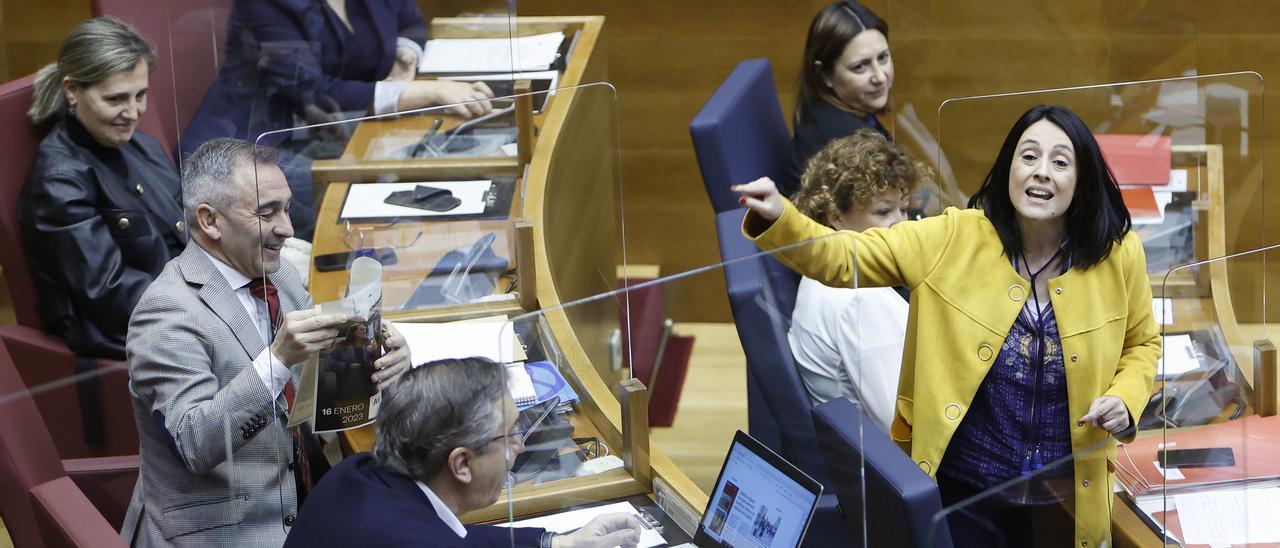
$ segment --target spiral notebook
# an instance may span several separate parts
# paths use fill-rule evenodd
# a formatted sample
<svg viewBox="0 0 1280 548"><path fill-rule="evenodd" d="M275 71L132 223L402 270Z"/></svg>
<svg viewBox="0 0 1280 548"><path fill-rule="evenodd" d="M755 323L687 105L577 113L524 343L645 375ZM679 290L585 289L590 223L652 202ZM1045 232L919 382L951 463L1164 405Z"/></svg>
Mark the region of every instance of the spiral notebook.
<svg viewBox="0 0 1280 548"><path fill-rule="evenodd" d="M578 396L559 371L555 364L549 361L536 361L527 363L509 364L508 369L508 387L516 404L517 408L521 409L541 403L555 397L559 397L562 408L578 401Z"/></svg>

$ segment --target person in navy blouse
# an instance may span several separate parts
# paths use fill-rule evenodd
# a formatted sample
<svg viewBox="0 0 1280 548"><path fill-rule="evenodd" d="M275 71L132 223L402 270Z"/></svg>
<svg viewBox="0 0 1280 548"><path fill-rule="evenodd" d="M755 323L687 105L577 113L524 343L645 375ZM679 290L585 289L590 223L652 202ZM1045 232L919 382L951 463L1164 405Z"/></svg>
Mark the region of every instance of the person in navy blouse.
<svg viewBox="0 0 1280 548"><path fill-rule="evenodd" d="M794 131L787 174L777 183L783 195L790 196L799 188L800 178L810 158L834 139L850 135L862 128L871 128L890 138L875 114L888 108L890 91L894 80L894 67L888 44L888 24L868 8L853 0L829 4L814 17L807 36L793 121Z"/></svg>
<svg viewBox="0 0 1280 548"><path fill-rule="evenodd" d="M463 102L449 111L462 117L488 113L493 92L482 83L414 79L427 36L426 24L413 0L235 0L227 24L225 61L188 127L179 138L179 162L207 140L217 137L234 137L282 149L287 154L282 164L294 196L293 223L299 238L310 239L314 227L316 206L310 178L310 160L339 155L350 127L342 127L335 132L280 131L316 123Z"/></svg>

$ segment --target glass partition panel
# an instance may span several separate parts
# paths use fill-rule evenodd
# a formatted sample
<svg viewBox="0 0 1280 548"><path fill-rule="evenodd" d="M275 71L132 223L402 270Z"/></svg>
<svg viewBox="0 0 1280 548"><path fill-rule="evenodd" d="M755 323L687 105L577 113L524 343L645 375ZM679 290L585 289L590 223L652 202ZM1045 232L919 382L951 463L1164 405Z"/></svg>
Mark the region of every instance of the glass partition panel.
<svg viewBox="0 0 1280 548"><path fill-rule="evenodd" d="M7 325L0 339L0 474L9 493L26 493L25 511L5 512L6 532L16 545L39 544L61 533L68 538L120 529L136 542L213 544L265 539L282 544L297 513L297 497L288 455L292 453L283 400L274 403L252 367L244 367L245 353L232 331L182 281L180 291L162 280L153 285L136 307L128 344L131 362L74 356L60 340L26 327ZM138 507L131 509L133 493L141 495ZM85 503L102 516L84 514Z"/></svg>
<svg viewBox="0 0 1280 548"><path fill-rule="evenodd" d="M1150 276L1156 280L1177 264L1253 249L1264 243L1262 224L1244 221L1263 215L1262 99L1264 86L1258 73L1245 72L1125 83L1096 85L949 99L939 107L939 149L950 158L974 158L966 162L951 162L958 182L971 196L986 178L1007 136L1015 121L1031 107L1040 104L1065 106L1074 111L1094 135L1119 185L1135 231L1144 242ZM1257 291L1237 295L1239 311L1251 317L1259 317ZM1168 287L1182 294L1199 292L1195 280L1184 279Z"/></svg>
<svg viewBox="0 0 1280 548"><path fill-rule="evenodd" d="M297 246L297 270L305 275L316 303L347 297L353 261L361 256L376 260L381 270L381 311L390 319L437 321L500 314L513 316L554 294L558 299L574 299L616 289L617 269L623 262L623 232L614 88L596 84L437 107L391 116L378 116L302 127L260 136L258 144L291 142L305 150L323 146L328 135L351 135L345 149L378 148L404 154L400 159L364 160L361 154L345 153L337 159L311 161L282 147L275 166L264 162L256 175L284 176L292 195L290 215L293 231L283 252L290 257ZM317 200L319 220L311 243L299 242L297 213L310 200ZM468 119L451 113L494 104L489 114ZM449 150L469 151L477 147L492 147L492 155L456 156ZM543 114L529 115L533 103L546 105ZM550 280L539 285L540 269L550 270ZM535 137L531 128L538 123L542 129Z"/></svg>
<svg viewBox="0 0 1280 548"><path fill-rule="evenodd" d="M510 388L517 402L516 430L531 432L509 457L510 485L498 508L478 510L472 519L511 518L515 527L548 527L568 533L602 512L633 513L644 524L641 545L688 542L702 524L704 535L738 545L745 542L789 545L803 534L810 518L809 484L826 486L826 494L849 498L846 515L863 506L855 447L861 447L862 413L842 414L834 427L848 446L833 442L831 451L843 457L839 474L847 483L837 487L824 465L825 453L810 415L813 398L840 399L866 382L868 392L893 392L897 383L864 381L857 363L862 355L902 350L852 344L852 355L826 354L806 369L792 360L788 332L795 334L791 308L807 316L804 329L821 329L805 347L816 354L827 329L869 329L865 324L883 321L850 295L859 281L850 233L838 233L816 240L794 243L764 255L741 237L740 214L722 219L720 234L728 261L568 302L512 318L494 346L507 358ZM737 334L700 325L674 324L664 313L664 299L705 283L708 276L724 277L731 291ZM845 542L851 535L829 496L817 511L814 527ZM795 294L799 277L777 261L777 255L806 262L846 289L831 289L808 279ZM745 370L723 365L727 358L698 352L698 345L716 347L739 340L748 357ZM766 449L755 450L750 441L728 456L736 429L750 430ZM816 263L817 243L824 242L840 266ZM590 347L609 347L610 369L595 363ZM668 432L685 443L660 444L655 434ZM896 359L889 371L866 372L878 379L898 370ZM875 396L876 405L893 401L890 393ZM546 517L567 510L583 510L574 516ZM841 296L823 308L824 293ZM752 385L761 392L746 402L748 386ZM905 329L905 313L896 327L899 339ZM891 289L885 289L906 309L904 299ZM752 406L749 426L743 403ZM838 326L825 323L835 317L844 318ZM631 334L620 343L619 329Z"/></svg>
<svg viewBox="0 0 1280 548"><path fill-rule="evenodd" d="M167 128L178 128L165 140L181 163L202 143L221 136L252 140L268 133L266 144L285 151L287 172L295 188L294 224L301 239L312 240L320 197L312 193L310 173L314 162L338 159L347 154L355 124L332 126L314 135L296 128L418 109L434 105L454 105L498 95L511 95L511 73L522 57L545 60L541 69L553 74L563 38L550 35L538 41L520 40L516 35L515 2L490 1L458 6L432 6L424 12L411 0L364 6L358 3L317 2L286 6L252 0L167 1L168 35L161 47L164 81L156 83L154 98L166 103L162 113ZM488 110L488 102L453 108L462 119L477 117ZM497 144L480 155L500 156Z"/></svg>
<svg viewBox="0 0 1280 548"><path fill-rule="evenodd" d="M1214 61L1225 53L1204 39L1215 18L1193 0L1078 5L1047 2L950 2L943 0L868 0L860 3L875 12L891 29L887 42L891 49L890 109L877 114L880 122L904 146L934 167L942 191L925 204L928 214L935 214L943 206L962 206L990 167L992 145L956 143L948 147L938 148L940 126L933 113L942 101L959 96L1041 89L1090 83L1129 81L1204 73L1206 67L1227 66ZM1103 115L1078 111L1097 130ZM1134 102L1102 107L1101 111L1133 109ZM787 52L798 62L803 41L798 41ZM979 178L963 175L976 169Z"/></svg>
<svg viewBox="0 0 1280 548"><path fill-rule="evenodd" d="M1114 546L1118 540L1113 540L1109 525L1112 504L1111 475L1106 472L1115 442L1108 438L1101 442L1078 450L1002 480L993 482L988 469L999 467L993 462L978 465L984 471L973 475L950 475L945 461L936 478L942 509L932 516L924 546L980 546L1003 547L1030 546Z"/></svg>
<svg viewBox="0 0 1280 548"><path fill-rule="evenodd" d="M456 330L428 345L407 348L417 364L476 343L474 329L498 325L546 303L617 290L616 272L624 257L614 88L599 84L555 89L428 108L404 113L329 122L262 134L253 145L240 141L207 141L188 161L188 171L211 172L213 181L238 191L226 207L209 198L207 217L196 229L238 271L274 281L284 311L297 308L301 317L285 314L272 344L283 349L300 346L310 352L281 357L299 378L292 417L326 439L345 438L352 449L371 450L386 396L379 367L394 351L397 331L413 341L439 327ZM614 299L588 303L569 310L582 327L583 349L602 359L586 367L595 367L615 385L623 378L605 357L621 352L624 303ZM402 158L368 160L347 152L327 161L304 156L335 142L345 147L380 146L405 152ZM530 359L553 364L557 341L541 342L536 321L518 324ZM295 213L313 188L319 208L313 243L298 242ZM512 346L494 347L496 333L487 330L482 347L505 348L505 354L484 354L498 362L513 362ZM451 151L493 145L490 153L469 156ZM403 128L412 128L414 139L394 141ZM591 339L595 328L608 325L603 341ZM491 111L467 117L453 114L474 108ZM226 182L216 176L219 161L227 164ZM531 113L536 102L544 107L540 115Z"/></svg>
<svg viewBox="0 0 1280 548"><path fill-rule="evenodd" d="M1154 431L1140 433L1138 440L1119 449L1116 474L1124 488L1124 499L1155 533L1185 545L1244 545L1274 541L1274 534L1266 532L1275 520L1262 512L1275 505L1264 501L1274 492L1274 473L1268 471L1280 451L1280 437L1275 427L1275 355L1265 321L1250 321L1235 310L1233 293L1252 290L1266 298L1260 287L1269 273L1269 256L1280 245L1183 265L1171 271L1163 282L1167 286L1181 274L1207 281L1209 295L1167 299L1162 337L1164 354L1156 377L1157 388L1139 424Z"/></svg>

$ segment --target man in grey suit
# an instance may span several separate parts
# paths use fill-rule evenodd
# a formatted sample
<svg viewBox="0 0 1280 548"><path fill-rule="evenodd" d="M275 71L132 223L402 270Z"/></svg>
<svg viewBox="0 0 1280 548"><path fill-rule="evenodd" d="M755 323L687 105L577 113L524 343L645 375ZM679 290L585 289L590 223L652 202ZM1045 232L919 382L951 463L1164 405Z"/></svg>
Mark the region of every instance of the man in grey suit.
<svg viewBox="0 0 1280 548"><path fill-rule="evenodd" d="M191 233L189 244L144 293L130 319L126 345L135 418L140 437L140 474L122 531L124 538L137 546L182 544L189 545L281 546L296 516L299 496L295 480L306 486L310 480L306 444L311 431L293 432L285 427L296 381L291 367L302 363L310 354L333 346L339 339L338 327L346 318L318 313L293 266L280 260L280 247L293 233L289 217L290 191L273 150L234 139L215 139L204 144L186 161L183 171L183 203ZM385 321L387 353L375 362L374 382L383 387L410 366L405 340Z"/></svg>

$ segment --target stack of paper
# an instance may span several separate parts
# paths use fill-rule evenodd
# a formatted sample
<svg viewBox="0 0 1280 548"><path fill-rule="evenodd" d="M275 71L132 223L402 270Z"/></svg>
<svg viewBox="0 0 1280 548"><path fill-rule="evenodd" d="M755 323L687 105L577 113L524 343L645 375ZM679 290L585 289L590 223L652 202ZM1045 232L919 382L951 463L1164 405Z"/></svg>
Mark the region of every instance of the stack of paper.
<svg viewBox="0 0 1280 548"><path fill-rule="evenodd" d="M559 49L565 38L563 31L515 38L460 39L434 39L427 42L420 62L419 71L425 73L492 72L515 72L548 70L556 60Z"/></svg>
<svg viewBox="0 0 1280 548"><path fill-rule="evenodd" d="M392 322L407 340L413 365L418 366L430 361L449 358L483 357L499 363L521 362L527 359L522 347L516 341L511 323L501 316L445 323Z"/></svg>

